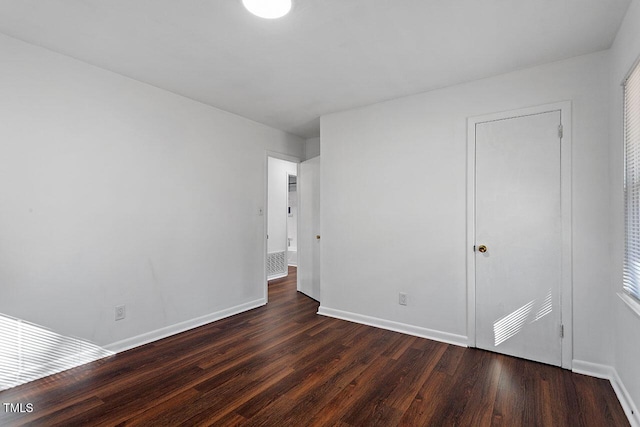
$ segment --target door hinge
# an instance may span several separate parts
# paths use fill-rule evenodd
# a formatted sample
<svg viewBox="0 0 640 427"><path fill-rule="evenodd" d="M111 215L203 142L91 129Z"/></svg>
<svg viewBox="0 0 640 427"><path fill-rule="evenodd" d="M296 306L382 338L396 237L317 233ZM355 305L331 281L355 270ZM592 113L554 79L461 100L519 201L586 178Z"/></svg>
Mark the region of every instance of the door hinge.
<svg viewBox="0 0 640 427"><path fill-rule="evenodd" d="M563 126L561 123L558 127L558 134L559 138L562 138L563 136Z"/></svg>
<svg viewBox="0 0 640 427"><path fill-rule="evenodd" d="M560 338L564 338L564 326L562 323L560 326Z"/></svg>

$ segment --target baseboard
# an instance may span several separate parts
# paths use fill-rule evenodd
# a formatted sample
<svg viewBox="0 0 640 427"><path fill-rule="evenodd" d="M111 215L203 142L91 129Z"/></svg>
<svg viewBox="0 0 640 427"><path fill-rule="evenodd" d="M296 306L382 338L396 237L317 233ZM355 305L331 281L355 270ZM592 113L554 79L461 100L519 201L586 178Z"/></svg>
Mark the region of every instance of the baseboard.
<svg viewBox="0 0 640 427"><path fill-rule="evenodd" d="M610 366L577 360L573 360L573 372L609 380L624 411L632 427L640 427L640 415L632 399L617 372L614 368Z"/></svg>
<svg viewBox="0 0 640 427"><path fill-rule="evenodd" d="M640 427L640 414L636 406L623 383L618 375L617 371L613 369L613 377L610 381L623 408L632 427Z"/></svg>
<svg viewBox="0 0 640 427"><path fill-rule="evenodd" d="M429 339L463 347L468 347L468 338L465 336L438 331L406 324L373 317L320 306L318 310L318 314L339 319L402 333Z"/></svg>
<svg viewBox="0 0 640 427"><path fill-rule="evenodd" d="M267 281L270 281L286 277L288 276L288 272L286 273L278 274L276 275L267 277Z"/></svg>
<svg viewBox="0 0 640 427"><path fill-rule="evenodd" d="M588 362L574 359L572 362L572 372L586 375L598 378L610 380L612 379L614 371L613 367L606 365Z"/></svg>
<svg viewBox="0 0 640 427"><path fill-rule="evenodd" d="M264 305L266 304L265 298L262 298L257 300L242 304L182 322L152 331L104 346L105 349L118 353L146 344L183 332L205 325L209 323L229 317Z"/></svg>

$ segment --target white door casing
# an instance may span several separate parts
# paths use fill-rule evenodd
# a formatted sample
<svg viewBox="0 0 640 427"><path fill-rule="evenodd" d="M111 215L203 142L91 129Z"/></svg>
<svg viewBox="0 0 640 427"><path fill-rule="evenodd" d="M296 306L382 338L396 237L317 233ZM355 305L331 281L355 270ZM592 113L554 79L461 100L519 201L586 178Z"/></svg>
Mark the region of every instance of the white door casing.
<svg viewBox="0 0 640 427"><path fill-rule="evenodd" d="M469 344L484 349L569 368L571 364L571 299L570 154L570 126L562 122L570 122L570 103L551 105L469 119L468 238ZM477 250L481 245L488 249L483 253Z"/></svg>

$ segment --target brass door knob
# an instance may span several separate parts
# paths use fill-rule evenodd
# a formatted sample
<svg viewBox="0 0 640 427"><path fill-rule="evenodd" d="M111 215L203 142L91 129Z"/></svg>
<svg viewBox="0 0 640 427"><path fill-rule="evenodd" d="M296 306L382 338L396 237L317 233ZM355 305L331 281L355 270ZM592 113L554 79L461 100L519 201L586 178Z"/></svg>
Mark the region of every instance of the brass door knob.
<svg viewBox="0 0 640 427"><path fill-rule="evenodd" d="M487 247L485 245L481 245L478 247L478 251L481 253L483 253L487 252Z"/></svg>
<svg viewBox="0 0 640 427"><path fill-rule="evenodd" d="M316 235L316 239L318 240L322 237L320 235Z"/></svg>

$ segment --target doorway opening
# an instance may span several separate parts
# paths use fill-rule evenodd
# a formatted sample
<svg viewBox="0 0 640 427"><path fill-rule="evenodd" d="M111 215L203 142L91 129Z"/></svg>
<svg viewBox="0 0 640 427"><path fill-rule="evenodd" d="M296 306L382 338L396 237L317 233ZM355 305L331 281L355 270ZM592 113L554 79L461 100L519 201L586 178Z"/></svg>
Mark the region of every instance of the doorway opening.
<svg viewBox="0 0 640 427"><path fill-rule="evenodd" d="M293 256L297 265L297 186L298 164L294 161L268 156L267 173L267 240L266 263L266 277L268 281L284 277L288 275L288 266Z"/></svg>

